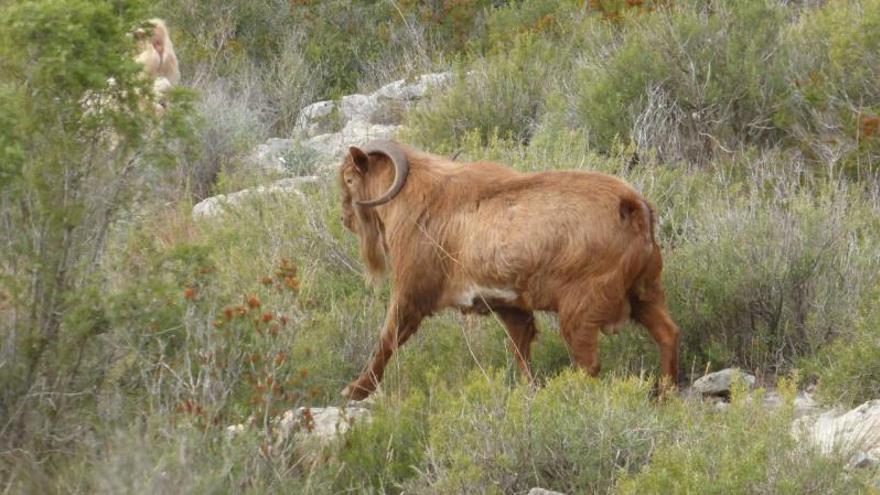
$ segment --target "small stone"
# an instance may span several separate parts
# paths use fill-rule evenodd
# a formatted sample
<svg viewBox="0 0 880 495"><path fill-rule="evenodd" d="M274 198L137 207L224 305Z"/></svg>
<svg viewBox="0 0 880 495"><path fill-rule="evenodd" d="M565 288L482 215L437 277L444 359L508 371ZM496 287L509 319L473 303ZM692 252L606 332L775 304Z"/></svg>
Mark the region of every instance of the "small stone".
<svg viewBox="0 0 880 495"><path fill-rule="evenodd" d="M239 424L235 425L231 425L226 427L225 434L226 438L229 439L235 438L246 430L247 426L246 424Z"/></svg>
<svg viewBox="0 0 880 495"><path fill-rule="evenodd" d="M718 395L729 394L731 388L736 379L740 376L747 383L749 390L755 386L756 379L753 375L743 372L736 368L730 368L708 374L696 380L692 386L693 391L705 395Z"/></svg>
<svg viewBox="0 0 880 495"><path fill-rule="evenodd" d="M848 464L847 467L851 469L865 469L877 467L880 463L880 459L876 456L870 453L862 452L860 451L853 455Z"/></svg>
<svg viewBox="0 0 880 495"><path fill-rule="evenodd" d="M370 420L371 413L368 409L360 407L326 407L320 408L300 407L294 410L287 410L277 421L277 442L281 442L295 432L298 437L312 437L317 439L321 442L329 441L337 435L344 433L356 423Z"/></svg>
<svg viewBox="0 0 880 495"><path fill-rule="evenodd" d="M564 495L563 493L555 491L545 489L537 487L531 489L528 493L528 495Z"/></svg>
<svg viewBox="0 0 880 495"><path fill-rule="evenodd" d="M774 390L766 391L763 397L763 403L765 407L770 408L777 408L782 406L784 402L780 394Z"/></svg>

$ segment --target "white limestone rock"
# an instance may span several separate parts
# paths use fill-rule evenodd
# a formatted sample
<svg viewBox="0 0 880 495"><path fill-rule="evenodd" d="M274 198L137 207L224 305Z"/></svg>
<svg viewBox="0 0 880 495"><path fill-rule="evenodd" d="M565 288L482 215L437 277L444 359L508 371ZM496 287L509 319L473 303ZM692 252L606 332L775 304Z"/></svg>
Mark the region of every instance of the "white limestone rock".
<svg viewBox="0 0 880 495"><path fill-rule="evenodd" d="M792 427L792 433L802 441L809 442L825 454L841 454L850 456L849 467L872 467L880 457L880 400L871 400L847 412L837 408L818 415L804 417L795 421Z"/></svg>
<svg viewBox="0 0 880 495"><path fill-rule="evenodd" d="M243 190L234 193L217 195L206 199L196 204L193 208L192 214L194 219L203 219L217 216L224 212L240 206L242 202L257 198L275 195L302 194L299 190L302 184L318 182L319 178L315 176L288 178L277 181L272 184Z"/></svg>
<svg viewBox="0 0 880 495"><path fill-rule="evenodd" d="M736 368L728 368L723 370L705 375L694 382L692 386L692 391L705 395L719 395L729 393L732 386L736 379L740 376L747 383L749 390L755 386L756 379L753 375L743 372Z"/></svg>

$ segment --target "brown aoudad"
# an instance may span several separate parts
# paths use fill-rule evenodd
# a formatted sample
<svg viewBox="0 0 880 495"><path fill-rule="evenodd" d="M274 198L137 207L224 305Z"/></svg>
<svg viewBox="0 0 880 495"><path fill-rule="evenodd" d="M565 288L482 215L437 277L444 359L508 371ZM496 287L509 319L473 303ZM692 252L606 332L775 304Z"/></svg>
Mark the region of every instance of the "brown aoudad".
<svg viewBox="0 0 880 495"><path fill-rule="evenodd" d="M524 174L496 163L484 161L465 163L426 153L392 141L380 140L350 149L339 168L343 225L359 239L360 251L372 281L377 282L390 275L391 295L377 350L363 372L345 388L343 395L358 401L376 390L392 353L416 332L422 320L446 308L497 316L507 330L518 365L531 380L530 347L537 334L534 311L557 312L560 330L575 365L594 376L599 373L598 332L613 333L630 319L644 326L659 347L661 386L673 388L677 377L679 330L668 313L661 284L662 256L654 234L654 209L631 185L611 175L585 171L550 171Z"/></svg>

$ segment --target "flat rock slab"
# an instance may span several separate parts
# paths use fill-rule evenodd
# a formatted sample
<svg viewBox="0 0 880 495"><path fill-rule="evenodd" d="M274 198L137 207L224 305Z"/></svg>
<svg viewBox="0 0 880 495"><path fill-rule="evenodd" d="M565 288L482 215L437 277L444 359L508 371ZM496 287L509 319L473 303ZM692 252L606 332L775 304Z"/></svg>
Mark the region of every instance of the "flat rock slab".
<svg viewBox="0 0 880 495"><path fill-rule="evenodd" d="M850 457L849 467L868 467L876 465L880 457L880 400L871 400L845 413L839 407L818 415L804 417L795 421L792 427L792 433L801 440L810 442L824 454L842 454Z"/></svg>
<svg viewBox="0 0 880 495"><path fill-rule="evenodd" d="M384 125L372 124L361 121L354 120L347 123L341 131L314 136L303 142L303 146L312 150L318 154L323 162L329 164L331 168L337 166L348 151L350 145L362 145L369 141L377 139L391 139L403 127L398 125Z"/></svg>
<svg viewBox="0 0 880 495"><path fill-rule="evenodd" d="M793 401L793 417L796 419L805 416L822 412L822 408L819 403L815 400L809 392L803 391L799 391L796 395ZM784 404L784 400L776 390L769 390L764 394L763 401L764 405L769 409L779 408Z"/></svg>
<svg viewBox="0 0 880 495"><path fill-rule="evenodd" d="M536 487L531 489L528 493L528 495L566 495L560 492L558 492Z"/></svg>
<svg viewBox="0 0 880 495"><path fill-rule="evenodd" d="M208 198L196 204L193 208L192 215L194 219L214 217L231 209L238 207L243 202L257 198L282 194L299 193L298 189L304 184L317 182L320 178L313 176L282 179L271 184L243 190L228 194L219 195Z"/></svg>

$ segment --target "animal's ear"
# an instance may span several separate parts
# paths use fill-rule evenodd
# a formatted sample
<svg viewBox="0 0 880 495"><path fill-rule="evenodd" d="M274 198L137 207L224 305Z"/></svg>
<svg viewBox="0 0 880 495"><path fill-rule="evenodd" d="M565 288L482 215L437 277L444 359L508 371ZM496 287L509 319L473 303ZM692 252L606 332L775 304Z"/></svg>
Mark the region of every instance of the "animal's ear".
<svg viewBox="0 0 880 495"><path fill-rule="evenodd" d="M353 146L349 148L349 152L351 156L353 162L361 173L364 174L367 172L369 160L367 154L357 147Z"/></svg>

